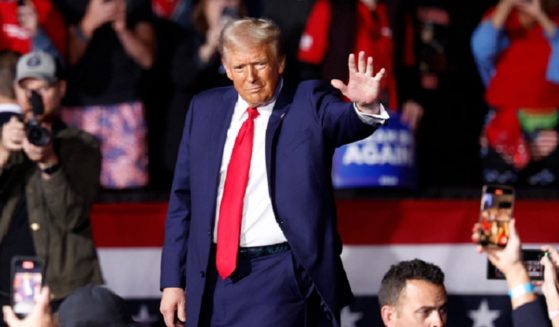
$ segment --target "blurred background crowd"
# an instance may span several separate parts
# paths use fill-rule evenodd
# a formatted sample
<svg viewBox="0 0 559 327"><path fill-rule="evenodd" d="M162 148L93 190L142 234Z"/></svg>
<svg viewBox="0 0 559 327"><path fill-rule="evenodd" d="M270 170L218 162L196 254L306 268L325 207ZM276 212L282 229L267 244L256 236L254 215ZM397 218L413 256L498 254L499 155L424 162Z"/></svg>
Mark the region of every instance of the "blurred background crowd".
<svg viewBox="0 0 559 327"><path fill-rule="evenodd" d="M416 135L418 189L479 186L483 181L522 185L551 185L557 183L554 170L541 169L549 156L553 167L557 141L558 69L554 71L559 58L553 20L557 22L557 0L528 1L522 10L512 7L513 0L489 1L391 0L138 0L118 0L5 0L0 3L0 50L23 54L32 50L43 50L57 56L67 70L68 90L63 102L62 117L66 123L94 134L102 141L102 162L101 186L106 189L144 189L167 190L170 184L183 122L191 97L204 89L230 84L222 68L217 47L220 28L230 19L241 16L269 17L283 29L287 59L285 82L293 84L308 78L344 78L347 53L363 50L375 58L375 68L386 67L388 74L383 86L385 103ZM544 13L547 20L543 23L540 13Z"/></svg>

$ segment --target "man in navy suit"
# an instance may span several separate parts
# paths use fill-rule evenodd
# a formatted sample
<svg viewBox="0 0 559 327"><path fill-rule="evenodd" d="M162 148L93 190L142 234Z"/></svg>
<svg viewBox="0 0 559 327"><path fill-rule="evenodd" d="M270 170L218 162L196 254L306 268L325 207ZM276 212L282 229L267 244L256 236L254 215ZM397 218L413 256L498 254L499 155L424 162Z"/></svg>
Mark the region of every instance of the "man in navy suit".
<svg viewBox="0 0 559 327"><path fill-rule="evenodd" d="M378 100L380 83L385 69L373 72L373 59L360 52L357 61L352 53L348 59L349 79L347 85L338 79L331 82L333 88L318 81L306 81L293 90L284 85L281 77L285 64L278 27L269 20L247 18L231 22L224 28L221 38L222 63L234 86L209 90L193 98L186 119L169 202L161 267L161 286L163 293L160 309L168 326L185 323L191 326L340 326L340 309L350 302L352 294L340 257L342 246L336 227L336 211L331 176L331 158L336 147L367 137L389 117ZM237 147L246 133L251 134L250 164L244 180L238 164ZM234 211L226 199L240 194L239 226L224 227L229 219L223 217ZM240 191L229 191L230 178L247 184ZM237 239L233 247L224 245L227 237ZM344 102L335 93L339 90L350 102ZM252 125L249 133L244 128L249 120ZM224 259L223 252L231 253L235 256Z"/></svg>

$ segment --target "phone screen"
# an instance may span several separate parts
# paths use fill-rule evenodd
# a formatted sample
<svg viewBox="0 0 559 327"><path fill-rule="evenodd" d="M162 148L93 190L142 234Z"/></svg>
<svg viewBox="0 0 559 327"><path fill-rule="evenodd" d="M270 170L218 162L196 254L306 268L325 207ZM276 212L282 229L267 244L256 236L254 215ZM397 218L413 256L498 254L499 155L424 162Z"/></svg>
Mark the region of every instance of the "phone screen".
<svg viewBox="0 0 559 327"><path fill-rule="evenodd" d="M35 257L15 257L12 261L12 307L15 313L18 317L23 318L31 312L36 302L36 298L40 292L42 285L42 265L40 260Z"/></svg>
<svg viewBox="0 0 559 327"><path fill-rule="evenodd" d="M480 244L484 246L505 247L509 238L509 222L512 217L514 200L514 188L510 186L488 185L484 185L482 189L482 195L479 221L480 225Z"/></svg>

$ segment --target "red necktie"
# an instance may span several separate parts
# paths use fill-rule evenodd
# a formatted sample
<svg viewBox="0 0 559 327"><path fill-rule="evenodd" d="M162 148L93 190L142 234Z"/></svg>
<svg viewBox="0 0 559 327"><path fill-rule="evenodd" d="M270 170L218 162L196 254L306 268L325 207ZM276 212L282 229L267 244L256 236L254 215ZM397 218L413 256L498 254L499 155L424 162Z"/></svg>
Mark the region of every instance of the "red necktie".
<svg viewBox="0 0 559 327"><path fill-rule="evenodd" d="M217 243L216 264L217 270L222 279L229 277L236 269L244 197L248 180L253 143L254 131L254 120L259 114L257 108L248 108L248 117L244 122L240 129L235 142L227 170L225 184L219 212L219 216L217 238Z"/></svg>

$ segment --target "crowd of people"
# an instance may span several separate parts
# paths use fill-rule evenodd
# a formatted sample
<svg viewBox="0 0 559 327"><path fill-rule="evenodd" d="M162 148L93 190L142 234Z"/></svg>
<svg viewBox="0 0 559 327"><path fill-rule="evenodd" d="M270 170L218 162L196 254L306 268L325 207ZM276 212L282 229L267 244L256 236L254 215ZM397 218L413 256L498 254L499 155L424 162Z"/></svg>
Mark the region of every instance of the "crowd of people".
<svg viewBox="0 0 559 327"><path fill-rule="evenodd" d="M411 130L419 130L453 70L441 28L449 25L449 14L443 9L395 2L318 0L308 7L308 20L302 25L298 51L284 51L281 26L272 20L248 17L255 2L236 0L163 1L88 0L78 1L30 0L3 2L0 9L16 14L14 21L2 21L6 50L0 55L0 210L0 297L4 306L10 302L10 261L16 256L36 256L44 263L44 288L34 312L21 322L7 306L4 319L11 326L72 326L85 316L76 314L77 308L99 300L116 311L106 314L123 325L133 324L128 313L122 313L122 300L101 286L103 279L91 235L90 210L100 188L121 190L146 187L150 181L148 133L157 133L145 108L158 103L169 133L159 136L166 146L161 150L173 175L161 262L161 312L166 325L243 326L308 326L339 326L341 309L352 300L352 292L340 258L342 243L336 227L336 211L330 164L336 147L368 137L388 121L390 114L401 110L401 119ZM473 50L491 109L481 140L484 169L484 181L511 184L556 185L557 111L559 48L556 17L559 4L556 0L500 0L481 22L472 37ZM437 266L418 260L397 263L385 274L379 294L381 316L386 326L445 326L447 304L443 273ZM548 309L541 307L522 261L520 240L512 220L505 249L479 248L507 278L515 325L559 325L558 251L545 245L543 290ZM179 30L163 54L154 11ZM535 52L537 64L520 71L527 85L519 84L518 62L524 60L526 46ZM168 89L144 94L155 82L144 80L151 70L166 78ZM505 94L513 81L519 96L532 89L541 96L515 98ZM471 239L478 244L479 228L476 224ZM158 62L158 55L170 59L165 63ZM504 170L489 166L497 162Z"/></svg>
<svg viewBox="0 0 559 327"><path fill-rule="evenodd" d="M61 117L69 126L78 127L96 136L101 142L102 161L100 183L104 189L113 190L146 188L169 190L185 115L192 96L205 89L231 84L221 64L216 41L221 27L229 19L246 16L272 18L283 31L287 64L283 82L293 85L310 78L345 78L343 60L347 53L363 51L376 58L377 66L387 69L382 91L388 110L400 113L401 120L416 133L419 186L442 185L477 185L485 174L477 167L488 161L479 159L480 146L478 140L487 106L482 96L482 83L474 69L476 52L463 51L478 20L490 4L461 4L442 1L329 0L281 1L243 0L197 1L189 0L93 1L37 0L23 1L9 0L0 4L2 30L0 48L23 54L31 50L42 50L57 57L67 68L68 89L62 102ZM534 143L532 158L538 159L548 153L554 138L553 127L544 127L546 132ZM544 0L545 13L553 7L553 0ZM490 149L495 147L494 137L489 135ZM530 114L526 121L542 120ZM481 73L484 83L491 73ZM481 150L488 150L482 141Z"/></svg>

